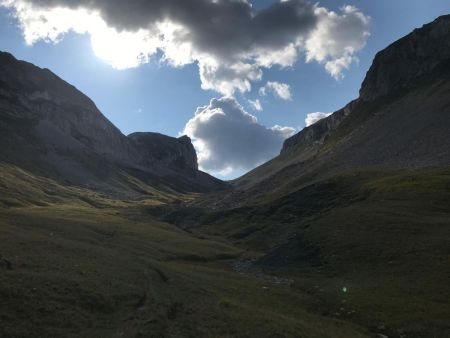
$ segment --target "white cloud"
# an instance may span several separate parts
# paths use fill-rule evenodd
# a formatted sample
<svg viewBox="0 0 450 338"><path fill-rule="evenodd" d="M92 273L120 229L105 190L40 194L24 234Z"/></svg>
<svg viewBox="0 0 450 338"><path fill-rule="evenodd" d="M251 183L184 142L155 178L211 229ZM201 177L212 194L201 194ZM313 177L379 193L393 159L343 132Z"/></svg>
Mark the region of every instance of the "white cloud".
<svg viewBox="0 0 450 338"><path fill-rule="evenodd" d="M357 57L353 56L351 52L348 52L341 57L333 60L327 61L325 64L325 69L329 72L332 77L338 80L343 78L343 70L345 70L349 69L349 68L352 63L356 63L360 60Z"/></svg>
<svg viewBox="0 0 450 338"><path fill-rule="evenodd" d="M249 103L252 108L257 111L262 111L263 109L262 105L259 99L255 99L257 100L248 100Z"/></svg>
<svg viewBox="0 0 450 338"><path fill-rule="evenodd" d="M198 108L194 116L186 125L183 133L191 137L197 151L200 168L211 173L222 175L237 171L245 171L251 169L277 155L285 139L293 135L295 129L288 127L276 126L268 128L260 124L255 116L249 114L233 97L225 97L218 99L212 99L209 105Z"/></svg>
<svg viewBox="0 0 450 338"><path fill-rule="evenodd" d="M315 28L306 41L305 46L307 62L316 61L325 65L326 70L336 79L343 77L343 70L348 69L353 62L357 61L356 52L364 47L369 36L370 17L366 16L354 6L345 6L341 8L341 14L316 6L315 11L318 22Z"/></svg>
<svg viewBox="0 0 450 338"><path fill-rule="evenodd" d="M262 71L257 66L239 62L239 63L229 65L227 64L219 64L214 61L210 60L206 62L202 61L199 62L200 76L202 84L202 89L207 90L215 90L227 96L232 96L236 90L243 92L247 92L251 90L251 82L259 80L262 78Z"/></svg>
<svg viewBox="0 0 450 338"><path fill-rule="evenodd" d="M306 128L312 125L322 119L327 117L331 115L332 113L315 112L313 113L309 113L306 118L305 121Z"/></svg>
<svg viewBox="0 0 450 338"><path fill-rule="evenodd" d="M266 96L270 92L271 92L278 97L284 100L292 100L292 96L291 92L290 87L288 84L268 81L265 86L260 88L259 93L262 96Z"/></svg>
<svg viewBox="0 0 450 338"><path fill-rule="evenodd" d="M334 78L341 78L344 70L357 60L356 53L364 46L369 34L368 30L370 19L353 6L345 6L337 13L305 0L278 1L259 11L254 10L249 0L197 0L193 1L179 0L154 0L150 1L134 0L123 1L117 0L0 0L0 5L13 9L28 44L32 44L40 40L55 43L63 39L65 34L72 31L79 34L89 34L95 54L117 69L133 68L147 62L160 52L164 61L173 66L178 67L194 63L198 64L203 89L216 91L231 96L235 91L250 92L253 82L261 80L264 68L275 66L292 67L304 52L308 62L319 61Z"/></svg>

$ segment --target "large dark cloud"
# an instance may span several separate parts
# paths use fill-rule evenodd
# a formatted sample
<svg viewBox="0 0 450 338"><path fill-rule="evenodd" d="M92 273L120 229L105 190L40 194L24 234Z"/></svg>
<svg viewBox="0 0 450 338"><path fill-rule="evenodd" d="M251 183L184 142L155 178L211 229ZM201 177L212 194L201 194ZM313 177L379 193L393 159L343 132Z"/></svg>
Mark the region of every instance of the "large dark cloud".
<svg viewBox="0 0 450 338"><path fill-rule="evenodd" d="M302 0L294 0L282 2L277 2L267 8L257 12L253 10L251 4L244 0L138 0L20 0L15 3L29 3L39 8L45 8L66 7L74 9L83 8L99 11L102 18L111 26L121 30L134 31L144 28L150 28L156 24L166 20L182 25L186 30L184 37L193 42L195 46L206 52L226 56L237 53L250 51L254 48L279 48L293 41L296 37L313 28L317 21L312 3Z"/></svg>
<svg viewBox="0 0 450 338"><path fill-rule="evenodd" d="M212 99L209 105L198 108L193 118L187 123L184 132L193 139L196 147L201 168L213 173L227 173L238 170L245 171L253 168L278 154L284 140L295 132L294 128L276 126L268 128L258 123L257 118L244 110L234 98L225 97L218 99Z"/></svg>
<svg viewBox="0 0 450 338"><path fill-rule="evenodd" d="M368 35L368 18L352 6L343 7L338 14L305 0L274 1L272 5L258 11L253 9L250 1L243 0L51 0L0 0L0 4L14 9L29 43L42 39L57 41L68 30L92 34L94 50L99 50L99 46L106 33L93 21L98 20L120 32L136 32L116 40L117 45L103 48L102 56L115 67L122 68L136 66L161 50L163 59L176 66L198 62L203 88L215 90L230 95L236 90L243 92L250 90L252 82L262 78L262 68L274 65L292 66L298 58L299 54L305 52L308 61L321 62L333 76L338 77L355 59L354 54L363 47ZM104 57L109 48L117 54L125 49L131 50L118 61L112 55ZM68 9L72 12L55 12L62 8ZM79 20L70 19L78 14ZM134 42L131 49L129 41ZM132 60L122 60L126 57Z"/></svg>

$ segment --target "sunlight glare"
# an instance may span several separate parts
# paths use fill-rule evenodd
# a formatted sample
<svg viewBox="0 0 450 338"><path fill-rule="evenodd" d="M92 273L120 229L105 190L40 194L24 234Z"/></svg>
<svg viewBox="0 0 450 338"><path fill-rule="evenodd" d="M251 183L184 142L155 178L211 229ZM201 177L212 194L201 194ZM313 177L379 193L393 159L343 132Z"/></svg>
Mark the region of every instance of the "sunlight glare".
<svg viewBox="0 0 450 338"><path fill-rule="evenodd" d="M112 28L107 27L103 21L95 30L91 31L91 41L93 50L96 56L109 64L114 68L121 69L133 68L149 61L149 57L157 51L158 45L158 41L150 36L148 32L141 30L134 32L126 32L128 31L118 32Z"/></svg>

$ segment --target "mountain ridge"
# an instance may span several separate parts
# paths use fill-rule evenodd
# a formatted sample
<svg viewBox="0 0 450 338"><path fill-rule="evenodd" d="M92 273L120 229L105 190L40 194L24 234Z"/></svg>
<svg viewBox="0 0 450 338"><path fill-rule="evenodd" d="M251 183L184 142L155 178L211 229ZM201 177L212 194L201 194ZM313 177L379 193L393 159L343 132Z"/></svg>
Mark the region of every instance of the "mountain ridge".
<svg viewBox="0 0 450 338"><path fill-rule="evenodd" d="M306 184L332 176L346 171L371 167L390 169L420 168L450 164L450 138L450 112L449 98L450 88L450 44L446 41L450 30L450 16L443 16L415 31L378 53L361 87L362 96L329 116L304 129L284 142L280 155L232 182L236 191L220 197L219 205L237 206L255 203L266 195L285 189L293 189L301 184ZM385 72L381 66L386 55L402 55L409 53L409 59L418 60L412 62L412 71L390 64ZM396 78L395 72L400 71L403 85L389 83L384 85L389 89L387 95L378 85L370 86L370 81L379 73L386 73L387 71L395 73L386 77ZM425 66L423 71L417 72L416 67L421 64L421 60L428 60L426 52L432 53L437 48L442 48L440 54L428 57L434 59L433 67ZM368 100L367 88L375 87L379 94ZM417 55L411 52L410 46L423 46L428 46L419 50L423 53ZM430 40L427 35L434 33L434 38ZM428 47L429 43L439 46L434 48ZM397 48L406 48L406 51L397 51ZM441 45L441 40L446 42Z"/></svg>
<svg viewBox="0 0 450 338"><path fill-rule="evenodd" d="M303 142L321 142L327 133L337 128L344 118L349 115L358 101L372 102L384 96L391 95L400 90L414 84L414 80L433 72L437 68L450 61L450 43L444 38L450 34L450 15L444 15L414 31L393 43L381 51L377 53L361 85L359 98L352 101L343 108L335 112L329 116L304 129L284 142L281 153L287 152L297 144ZM399 67L403 62L407 62L405 66ZM321 136L314 137L314 133Z"/></svg>
<svg viewBox="0 0 450 338"><path fill-rule="evenodd" d="M204 191L223 189L226 185L219 180L198 170L197 157L189 138L178 139L154 133L131 134L127 137L102 114L91 99L47 69L41 69L29 63L16 60L10 53L0 53L0 105L1 115L0 128L2 132L0 143L5 150L0 154L2 160L22 166L41 175L75 184L95 186L105 192L114 191L120 193L121 187L129 185L122 177L139 173L139 179L145 185L184 191ZM163 159L157 148L166 148ZM139 195L133 188L127 189L128 193Z"/></svg>

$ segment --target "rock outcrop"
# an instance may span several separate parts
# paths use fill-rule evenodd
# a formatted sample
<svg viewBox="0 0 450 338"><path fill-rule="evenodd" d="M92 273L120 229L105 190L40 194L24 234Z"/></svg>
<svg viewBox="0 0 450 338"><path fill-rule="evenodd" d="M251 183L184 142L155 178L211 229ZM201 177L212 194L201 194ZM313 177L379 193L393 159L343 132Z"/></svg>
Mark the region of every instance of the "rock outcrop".
<svg viewBox="0 0 450 338"><path fill-rule="evenodd" d="M425 25L421 28L415 30L410 34L395 42L385 49L377 54L369 70L360 90L360 99L366 101L372 101L388 94L392 94L400 89L409 87L420 77L431 73L442 65L450 63L450 15L440 17L433 22Z"/></svg>
<svg viewBox="0 0 450 338"><path fill-rule="evenodd" d="M163 165L177 170L186 171L194 171L198 170L197 155L190 138L187 136L183 136L179 138L175 138L157 133L145 132L147 133L133 133L128 136L132 143L143 157L142 160L142 164L150 167L155 165L159 166Z"/></svg>
<svg viewBox="0 0 450 338"><path fill-rule="evenodd" d="M298 151L300 147L304 150L310 148L321 146L329 134L338 127L343 120L350 114L356 102L357 101L353 101L340 110L334 113L328 117L318 121L295 135L285 140L280 154L284 154L295 151Z"/></svg>
<svg viewBox="0 0 450 338"><path fill-rule="evenodd" d="M282 154L301 149L308 149L321 145L324 141L352 111L358 102L372 102L383 97L396 94L399 90L408 88L417 83L418 79L432 73L436 70L450 66L450 14L438 18L433 22L415 30L410 34L392 44L377 54L362 84L360 91L360 97L350 103L342 109L306 128L285 141L281 152Z"/></svg>

